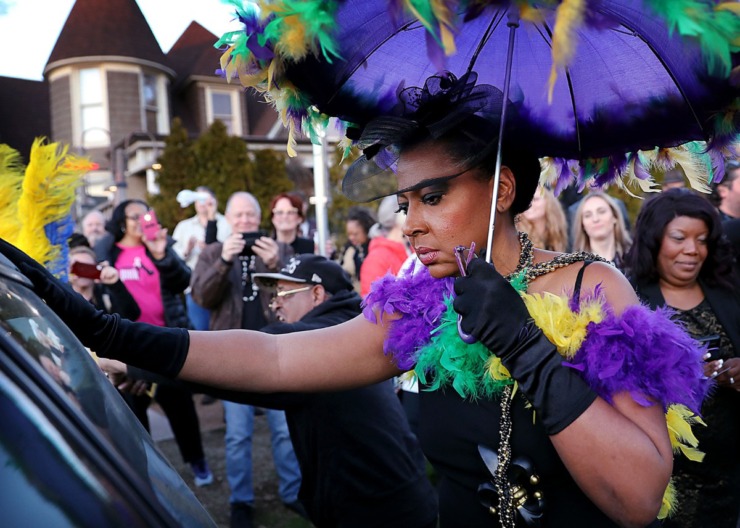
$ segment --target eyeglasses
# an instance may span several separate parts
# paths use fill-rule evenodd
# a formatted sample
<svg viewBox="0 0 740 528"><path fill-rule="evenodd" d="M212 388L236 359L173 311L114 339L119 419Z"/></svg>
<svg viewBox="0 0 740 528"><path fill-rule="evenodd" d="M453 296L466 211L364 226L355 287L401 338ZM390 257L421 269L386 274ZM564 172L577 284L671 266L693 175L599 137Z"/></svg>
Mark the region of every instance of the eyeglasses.
<svg viewBox="0 0 740 528"><path fill-rule="evenodd" d="M298 209L294 208L292 209L285 210L273 209L271 213L275 216L291 216L298 215Z"/></svg>
<svg viewBox="0 0 740 528"><path fill-rule="evenodd" d="M279 291L275 292L274 297L277 299L286 297L295 294L312 289L314 285L310 285L304 287L288 290Z"/></svg>

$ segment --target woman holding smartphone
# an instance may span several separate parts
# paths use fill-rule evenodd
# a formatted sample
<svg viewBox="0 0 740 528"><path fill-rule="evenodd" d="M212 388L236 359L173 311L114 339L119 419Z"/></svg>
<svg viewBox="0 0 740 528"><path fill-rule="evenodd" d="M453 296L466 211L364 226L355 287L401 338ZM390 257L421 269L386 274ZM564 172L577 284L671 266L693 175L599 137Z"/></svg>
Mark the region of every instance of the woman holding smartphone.
<svg viewBox="0 0 740 528"><path fill-rule="evenodd" d="M98 259L108 261L117 269L121 279L140 308L140 315L134 320L162 327L191 328L181 295L189 285L191 271L173 250L174 240L167 236L167 231L158 224L155 214L143 200L126 200L116 207L105 229L112 234L111 243L103 247L98 246ZM196 486L212 484L213 477L205 460L200 434L200 427L190 391L175 383L167 384L159 383L154 397L166 414L185 462L189 463L194 473ZM128 395L126 399L143 425L149 430L147 411L151 398L147 395L134 396Z"/></svg>
<svg viewBox="0 0 740 528"><path fill-rule="evenodd" d="M704 374L716 380L718 387L702 405L702 416L708 427L698 427L695 431L700 447L706 454L702 464L677 457L675 461L675 481L680 508L675 516L664 521L664 526L675 527L710 526L720 528L736 528L740 498L740 404L740 290L733 272L729 243L723 235L720 218L716 210L706 198L684 189L674 189L662 193L645 203L636 223L634 244L625 259L629 267L628 274L639 296L653 308L668 307L673 310L673 318L681 322L692 337L707 343L709 349L705 357Z"/></svg>

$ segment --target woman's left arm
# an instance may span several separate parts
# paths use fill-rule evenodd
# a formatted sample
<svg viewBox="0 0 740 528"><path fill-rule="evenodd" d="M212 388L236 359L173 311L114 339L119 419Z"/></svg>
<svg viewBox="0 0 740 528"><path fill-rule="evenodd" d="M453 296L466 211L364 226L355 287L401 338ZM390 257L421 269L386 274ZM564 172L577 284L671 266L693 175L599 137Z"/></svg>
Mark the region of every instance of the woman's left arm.
<svg viewBox="0 0 740 528"><path fill-rule="evenodd" d="M664 411L659 403L646 407L637 403L627 392L613 395L612 405L599 397L581 415L562 431L551 436L551 440L567 468L580 487L600 509L622 526L644 526L656 518L671 475L673 457ZM620 315L626 308L639 302L629 283L622 274L610 266L596 264L589 267L584 276L584 291L593 290L598 284L616 315Z"/></svg>
<svg viewBox="0 0 740 528"><path fill-rule="evenodd" d="M661 404L642 408L627 394L618 394L612 399L614 406L607 403L577 370L563 365L564 360L555 346L534 321L518 292L489 264L475 258L468 266L468 276L456 279L454 308L462 318L460 326L463 331L474 336L499 358L536 412L537 419L550 437L559 454L580 487L603 512L623 526L644 526L655 520L659 512L672 469L672 452ZM585 274L584 290L594 289L597 284L618 315L629 305L637 304L637 298L627 282L616 269L604 264L593 264ZM547 280L539 284L539 293L549 292L562 294L563 284L572 289L575 279L574 270L563 269L546 276Z"/></svg>

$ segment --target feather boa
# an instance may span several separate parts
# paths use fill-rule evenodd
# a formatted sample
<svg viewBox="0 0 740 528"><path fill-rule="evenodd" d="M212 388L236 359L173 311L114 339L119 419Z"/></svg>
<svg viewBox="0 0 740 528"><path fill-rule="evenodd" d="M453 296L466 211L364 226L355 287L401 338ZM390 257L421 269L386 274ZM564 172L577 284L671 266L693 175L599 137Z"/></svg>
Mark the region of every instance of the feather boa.
<svg viewBox="0 0 740 528"><path fill-rule="evenodd" d="M669 310L653 311L644 306L630 306L617 318L598 288L590 294L584 293L577 305L570 299L551 294L539 295L523 294L523 298L532 317L565 359L564 365L579 371L595 392L609 402L616 393L628 392L639 405L650 405L652 401L660 403L666 411L671 404L682 404L697 414L710 386L703 378L702 361L703 350L671 319ZM433 389L450 383L462 397L473 398L491 395L508 375L495 357L480 343L466 345L457 337L456 316L452 308L453 278L435 280L425 268L415 274L412 269L399 279L389 275L376 282L365 301L364 316L374 324L388 315L389 330L384 349L402 370L413 369L422 381L431 380Z"/></svg>
<svg viewBox="0 0 740 528"><path fill-rule="evenodd" d="M691 428L692 424L703 424L698 414L712 383L703 376L703 349L677 324L670 319L671 310L663 309L653 311L643 305L630 306L619 316L615 315L598 287L592 292L582 292L578 303L571 297L548 294L521 294L531 316L564 358L563 367L576 369L600 397L611 403L615 394L627 392L641 406L659 404L663 408L673 450L696 462L704 459ZM514 383L499 359L480 343L466 344L460 340L457 331L457 316L452 308L454 278L433 279L425 267L418 272L412 268L399 277L388 275L376 282L364 302L363 312L368 321L389 325L384 350L401 369L412 370L429 391L451 385L463 398L493 397L506 385ZM675 492L670 483L665 492L659 518L665 518L675 509Z"/></svg>

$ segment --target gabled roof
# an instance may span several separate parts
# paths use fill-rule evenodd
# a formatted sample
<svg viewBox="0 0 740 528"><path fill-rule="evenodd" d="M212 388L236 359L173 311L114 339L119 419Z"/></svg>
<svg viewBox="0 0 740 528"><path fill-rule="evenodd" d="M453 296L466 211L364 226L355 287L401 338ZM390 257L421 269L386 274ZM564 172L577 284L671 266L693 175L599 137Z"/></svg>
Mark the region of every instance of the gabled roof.
<svg viewBox="0 0 740 528"><path fill-rule="evenodd" d="M51 126L49 94L46 82L4 77L0 77L0 133L0 143L6 144L20 152L26 163L34 139L38 136L50 137Z"/></svg>
<svg viewBox="0 0 740 528"><path fill-rule="evenodd" d="M146 20L135 0L76 0L47 62L46 70L54 63L71 59L94 56L116 56L149 61L165 66L165 57Z"/></svg>
<svg viewBox="0 0 740 528"><path fill-rule="evenodd" d="M222 53L213 47L218 37L193 20L167 54L167 65L176 72L177 77L174 85L179 86L185 85L190 77L199 76L217 77L215 72L219 65L219 60Z"/></svg>

